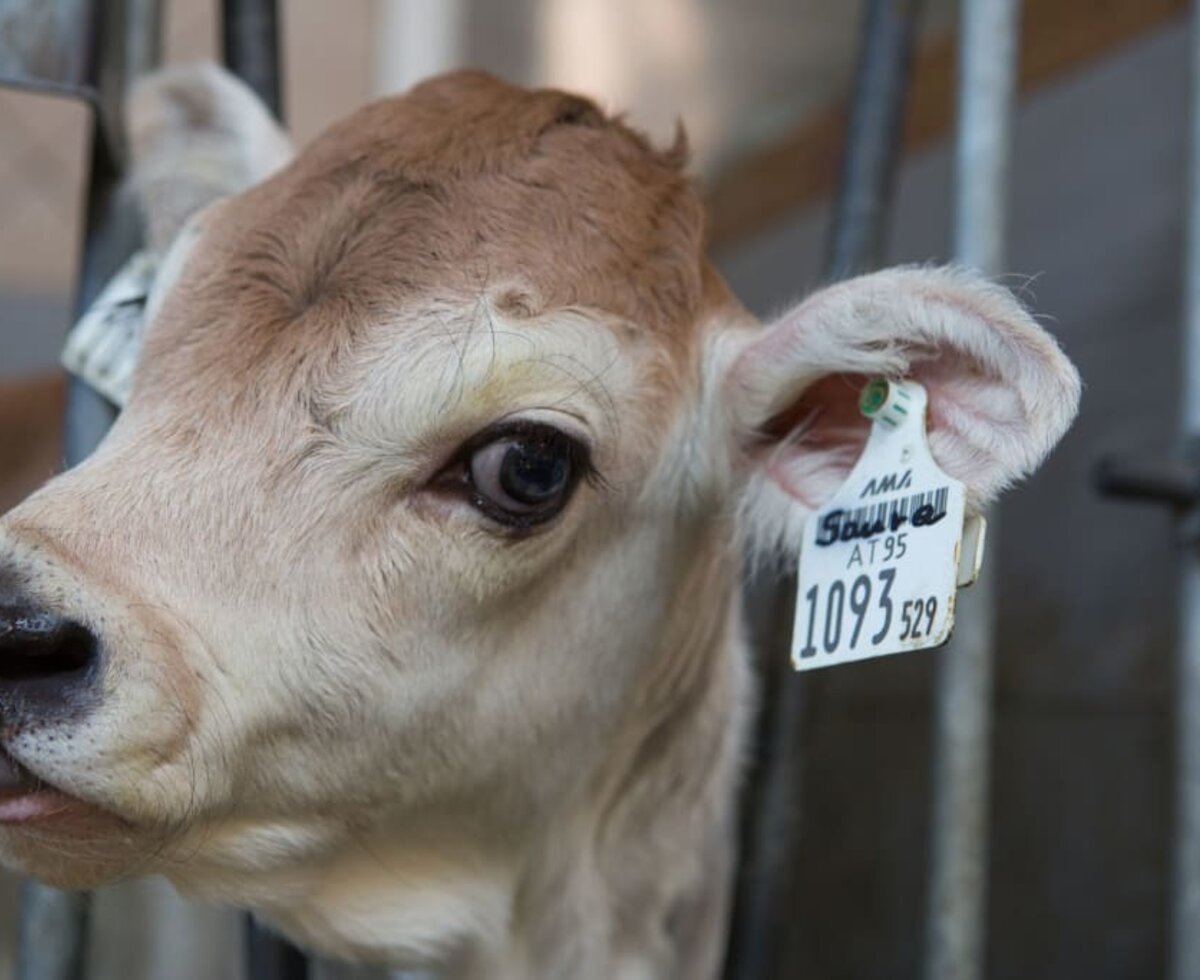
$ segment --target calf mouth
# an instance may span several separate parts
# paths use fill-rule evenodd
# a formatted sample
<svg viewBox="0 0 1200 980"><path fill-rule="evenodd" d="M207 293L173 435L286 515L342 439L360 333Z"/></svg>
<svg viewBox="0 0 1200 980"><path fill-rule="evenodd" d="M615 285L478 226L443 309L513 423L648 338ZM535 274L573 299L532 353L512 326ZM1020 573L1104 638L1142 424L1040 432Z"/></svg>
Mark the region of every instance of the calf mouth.
<svg viewBox="0 0 1200 980"><path fill-rule="evenodd" d="M67 794L42 779L13 757L6 749L0 748L0 825L19 825L49 820L57 817L76 816L95 811L95 807Z"/></svg>
<svg viewBox="0 0 1200 980"><path fill-rule="evenodd" d="M0 742L0 861L10 869L56 887L71 889L95 888L139 871L160 844L108 808L65 791L39 774L36 754L27 762L17 758L20 746ZM0 738L10 737L10 732L0 730Z"/></svg>

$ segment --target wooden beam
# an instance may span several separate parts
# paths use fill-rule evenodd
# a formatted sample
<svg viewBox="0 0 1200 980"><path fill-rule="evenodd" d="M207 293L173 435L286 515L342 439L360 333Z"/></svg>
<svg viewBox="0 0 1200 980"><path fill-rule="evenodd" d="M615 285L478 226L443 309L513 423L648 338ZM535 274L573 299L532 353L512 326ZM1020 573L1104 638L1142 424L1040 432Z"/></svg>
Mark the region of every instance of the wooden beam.
<svg viewBox="0 0 1200 980"><path fill-rule="evenodd" d="M826 197L835 187L845 134L847 105L840 103L816 114L782 139L734 164L716 179L708 194L712 248L727 247L760 231L789 212ZM1188 0L1026 0L1022 11L1019 86L1023 94L1078 70L1187 12ZM949 133L953 122L956 50L954 37L945 35L926 42L916 56L903 137L903 149L907 153L927 146Z"/></svg>
<svg viewBox="0 0 1200 980"><path fill-rule="evenodd" d="M59 466L61 453L61 434L65 402L65 378L58 373L0 382L0 514L9 509L51 477Z"/></svg>

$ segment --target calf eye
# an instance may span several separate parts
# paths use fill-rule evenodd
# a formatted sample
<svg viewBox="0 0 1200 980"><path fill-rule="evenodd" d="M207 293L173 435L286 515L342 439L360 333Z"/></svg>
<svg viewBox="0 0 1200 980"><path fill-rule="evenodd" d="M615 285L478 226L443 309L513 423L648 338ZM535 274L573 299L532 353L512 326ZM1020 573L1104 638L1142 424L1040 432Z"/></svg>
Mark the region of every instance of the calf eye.
<svg viewBox="0 0 1200 980"><path fill-rule="evenodd" d="M527 527L549 520L562 510L587 466L586 452L579 443L555 429L542 425L523 425L518 428L494 435L472 451L467 462L466 473L472 492L472 502L486 514L496 520L514 527Z"/></svg>

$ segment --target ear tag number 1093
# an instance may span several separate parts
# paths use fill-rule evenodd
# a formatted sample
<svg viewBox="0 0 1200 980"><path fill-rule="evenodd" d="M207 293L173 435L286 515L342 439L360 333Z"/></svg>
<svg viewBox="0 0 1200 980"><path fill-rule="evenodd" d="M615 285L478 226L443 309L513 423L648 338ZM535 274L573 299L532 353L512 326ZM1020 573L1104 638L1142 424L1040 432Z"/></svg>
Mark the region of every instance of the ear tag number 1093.
<svg viewBox="0 0 1200 980"><path fill-rule="evenodd" d="M800 558L798 591L791 654L797 671L943 645L953 629L957 587L971 584L978 573L984 534L983 518L974 516L964 524L964 485L941 471L930 453L925 431L926 393L918 383L874 380L863 389L859 409L874 423L862 454L844 485L806 524Z"/></svg>

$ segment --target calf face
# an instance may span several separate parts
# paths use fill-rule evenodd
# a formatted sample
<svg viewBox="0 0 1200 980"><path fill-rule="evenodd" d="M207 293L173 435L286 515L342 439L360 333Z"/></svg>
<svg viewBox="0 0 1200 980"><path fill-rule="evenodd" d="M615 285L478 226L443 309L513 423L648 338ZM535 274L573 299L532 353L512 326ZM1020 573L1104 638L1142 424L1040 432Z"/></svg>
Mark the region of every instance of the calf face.
<svg viewBox="0 0 1200 980"><path fill-rule="evenodd" d="M244 89L211 68L159 76L135 95L131 122L151 244L165 254L128 406L97 454L10 512L0 528L0 710L7 788L0 792L0 847L8 864L57 883L82 887L132 873L165 873L183 887L250 906L327 952L488 976L708 976L719 955L738 743L751 704L736 601L742 545L793 547L804 519L844 477L867 430L852 408L860 379L875 374L916 377L930 389L931 446L945 469L967 482L975 507L1038 464L1074 414L1079 382L1056 346L1006 292L956 271L911 268L873 275L819 292L763 331L730 296L703 256L703 213L675 148L664 152L579 97L514 88L477 73L446 76L359 111L287 163L287 143Z"/></svg>

